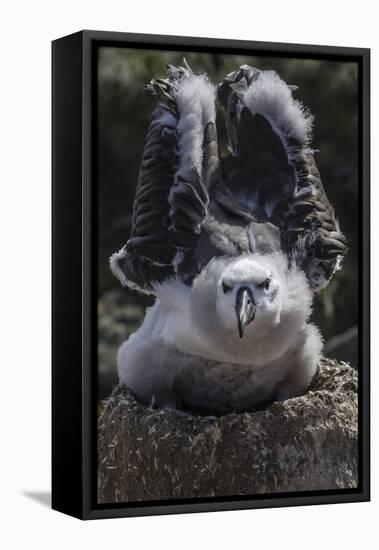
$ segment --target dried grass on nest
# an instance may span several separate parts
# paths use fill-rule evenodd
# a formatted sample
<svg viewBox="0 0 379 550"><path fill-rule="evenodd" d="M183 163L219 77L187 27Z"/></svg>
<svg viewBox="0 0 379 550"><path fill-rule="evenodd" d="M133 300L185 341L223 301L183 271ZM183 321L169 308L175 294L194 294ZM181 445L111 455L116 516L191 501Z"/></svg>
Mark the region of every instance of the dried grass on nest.
<svg viewBox="0 0 379 550"><path fill-rule="evenodd" d="M103 412L99 419L98 456L98 500L102 503L128 502L182 498L256 494L355 487L357 483L357 373L349 365L324 358L306 395L280 403L275 403L265 410L253 413L232 413L218 418L188 415L169 410L153 410L140 404L124 386L117 386L105 403Z"/></svg>

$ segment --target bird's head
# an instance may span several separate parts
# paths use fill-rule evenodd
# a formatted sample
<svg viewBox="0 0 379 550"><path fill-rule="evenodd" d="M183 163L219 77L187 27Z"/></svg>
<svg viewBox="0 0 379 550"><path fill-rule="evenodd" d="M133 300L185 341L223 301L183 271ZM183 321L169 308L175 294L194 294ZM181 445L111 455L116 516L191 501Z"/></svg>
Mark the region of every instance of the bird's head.
<svg viewBox="0 0 379 550"><path fill-rule="evenodd" d="M312 296L305 274L295 265L289 266L287 257L283 253L275 252L267 254L248 254L235 258L223 256L213 258L194 280L191 288L179 280L170 280L155 286L156 295L164 308L173 313L162 329L165 338L181 350L220 361L236 362L250 365L253 357L256 364L263 364L278 357L286 351L290 345L294 345L311 312Z"/></svg>
<svg viewBox="0 0 379 550"><path fill-rule="evenodd" d="M226 330L238 332L240 339L246 333L259 331L276 326L280 321L282 305L280 275L274 263L269 264L263 256L241 258L227 265L220 275L217 286L216 308L219 318Z"/></svg>

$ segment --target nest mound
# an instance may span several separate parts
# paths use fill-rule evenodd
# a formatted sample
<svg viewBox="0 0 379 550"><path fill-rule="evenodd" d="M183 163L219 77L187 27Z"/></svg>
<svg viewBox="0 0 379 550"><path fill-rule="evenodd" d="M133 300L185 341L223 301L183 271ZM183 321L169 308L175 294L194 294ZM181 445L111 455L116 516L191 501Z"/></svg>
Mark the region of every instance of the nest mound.
<svg viewBox="0 0 379 550"><path fill-rule="evenodd" d="M118 385L105 403L103 412L99 419L98 448L98 503L129 502L183 498L240 495L349 488L357 487L358 480L358 437L357 372L348 365L323 358L318 371L305 395L279 403L273 403L267 410L251 413L232 413L218 418L188 415L170 410L153 410L138 403L125 386Z"/></svg>

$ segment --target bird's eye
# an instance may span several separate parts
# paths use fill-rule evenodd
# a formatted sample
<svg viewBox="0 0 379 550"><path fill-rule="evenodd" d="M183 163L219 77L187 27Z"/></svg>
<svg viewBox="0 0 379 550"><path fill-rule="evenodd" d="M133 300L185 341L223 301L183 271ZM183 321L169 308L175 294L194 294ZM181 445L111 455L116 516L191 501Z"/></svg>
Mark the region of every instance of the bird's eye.
<svg viewBox="0 0 379 550"><path fill-rule="evenodd" d="M224 282L222 282L222 286L224 294L225 293L230 292L232 289L232 287L231 287Z"/></svg>
<svg viewBox="0 0 379 550"><path fill-rule="evenodd" d="M268 290L270 285L270 279L268 278L264 281L263 285L266 290Z"/></svg>

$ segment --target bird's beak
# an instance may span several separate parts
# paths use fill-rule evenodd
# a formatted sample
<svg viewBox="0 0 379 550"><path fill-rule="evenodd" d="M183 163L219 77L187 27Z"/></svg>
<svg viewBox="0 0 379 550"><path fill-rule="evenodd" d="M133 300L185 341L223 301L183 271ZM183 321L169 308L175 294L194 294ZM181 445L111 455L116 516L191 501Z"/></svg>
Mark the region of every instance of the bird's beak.
<svg viewBox="0 0 379 550"><path fill-rule="evenodd" d="M245 328L248 324L252 322L255 316L256 310L256 304L254 300L253 295L249 287L241 287L238 291L236 297L236 302L235 309L237 317L239 335L241 339Z"/></svg>

